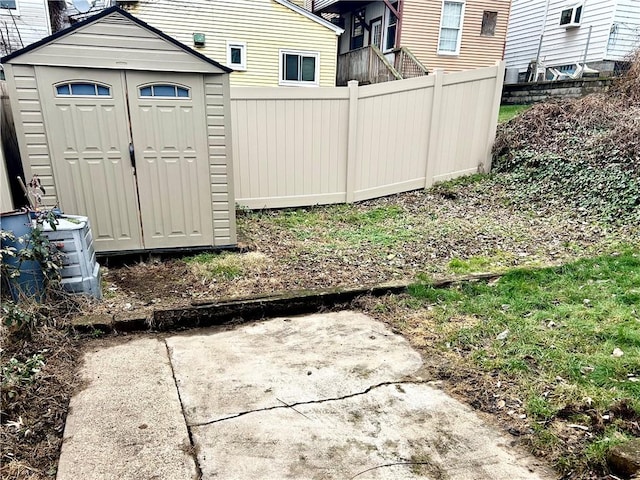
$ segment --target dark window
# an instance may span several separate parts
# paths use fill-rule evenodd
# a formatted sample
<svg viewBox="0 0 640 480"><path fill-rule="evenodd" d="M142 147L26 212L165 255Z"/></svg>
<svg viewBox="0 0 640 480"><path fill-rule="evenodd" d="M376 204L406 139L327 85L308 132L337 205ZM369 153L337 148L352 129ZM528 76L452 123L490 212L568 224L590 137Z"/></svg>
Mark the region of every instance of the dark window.
<svg viewBox="0 0 640 480"><path fill-rule="evenodd" d="M483 16L481 30L481 36L495 36L495 28L496 28L498 12L484 11Z"/></svg>
<svg viewBox="0 0 640 480"><path fill-rule="evenodd" d="M574 22L577 23L579 23L581 18L582 10L583 7L582 6L578 6L576 10Z"/></svg>
<svg viewBox="0 0 640 480"><path fill-rule="evenodd" d="M352 14L352 24L351 37L350 48L351 50L363 47L364 43L364 23L365 9L359 11Z"/></svg>
<svg viewBox="0 0 640 480"><path fill-rule="evenodd" d="M301 61L302 65L301 72L301 80L306 81L313 82L315 79L315 57L302 57Z"/></svg>
<svg viewBox="0 0 640 480"><path fill-rule="evenodd" d="M17 4L16 0L0 0L0 8L3 9L16 10L17 8Z"/></svg>
<svg viewBox="0 0 640 480"><path fill-rule="evenodd" d="M231 57L231 63L234 64L242 64L242 49L239 47L232 47L234 46L230 47Z"/></svg>
<svg viewBox="0 0 640 480"><path fill-rule="evenodd" d="M299 56L295 55L285 55L285 72L284 79L288 81L299 81L299 71L298 67L299 61Z"/></svg>
<svg viewBox="0 0 640 480"><path fill-rule="evenodd" d="M313 54L282 53L282 81L291 82L308 82L313 83L317 82L317 73L316 69L317 55Z"/></svg>
<svg viewBox="0 0 640 480"><path fill-rule="evenodd" d="M563 10L561 14L560 25L565 25L571 23L572 19L573 12L573 8Z"/></svg>
<svg viewBox="0 0 640 480"><path fill-rule="evenodd" d="M56 91L58 96L110 96L110 87L94 83L84 82L73 82L71 83L62 84L56 86Z"/></svg>
<svg viewBox="0 0 640 480"><path fill-rule="evenodd" d="M574 26L579 26L583 10L583 4L577 4L569 8L562 10L561 14L560 23L561 26L565 25L569 27Z"/></svg>
<svg viewBox="0 0 640 480"><path fill-rule="evenodd" d="M158 84L139 88L139 92L140 97L158 97L173 98L177 97L188 98L189 96L189 92L186 88L178 86L166 84Z"/></svg>
<svg viewBox="0 0 640 480"><path fill-rule="evenodd" d="M386 30L385 50L389 50L395 47L396 34L397 24L397 18L389 9L388 16L388 22ZM398 1L391 4L397 12L398 5Z"/></svg>

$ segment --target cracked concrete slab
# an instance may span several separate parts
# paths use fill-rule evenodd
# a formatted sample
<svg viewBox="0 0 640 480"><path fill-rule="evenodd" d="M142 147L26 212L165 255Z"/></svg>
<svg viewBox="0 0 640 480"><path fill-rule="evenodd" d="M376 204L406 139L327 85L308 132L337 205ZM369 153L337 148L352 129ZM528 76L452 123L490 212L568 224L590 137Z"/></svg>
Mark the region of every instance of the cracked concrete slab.
<svg viewBox="0 0 640 480"><path fill-rule="evenodd" d="M551 478L535 471L542 470L536 461L509 448L507 438L489 427L470 409L427 384L396 383L372 389L368 393L343 399L256 412L204 426L192 427L192 434L198 448L198 458L204 478L249 479L425 479L443 480L498 479L510 480Z"/></svg>
<svg viewBox="0 0 640 480"><path fill-rule="evenodd" d="M394 334L382 324L362 314L351 312L340 312L289 318L280 318L241 327L214 335L206 334L175 336L167 339L178 385L185 409L185 415L190 425L205 423L236 415L244 411L281 406L286 403L337 397L364 391L369 386L384 382L401 380L417 371L422 364L420 356L403 337Z"/></svg>
<svg viewBox="0 0 640 480"><path fill-rule="evenodd" d="M94 480L163 479L190 480L198 477L195 461L190 451L190 441L168 357L165 342L157 339L142 339L120 345L88 352L84 356L84 363L80 373L85 384L84 389L74 395L70 403L57 475L58 480L90 479Z"/></svg>
<svg viewBox="0 0 640 480"><path fill-rule="evenodd" d="M487 424L470 409L419 378L423 360L401 336L393 334L385 325L357 312L342 312L265 321L223 332L208 330L173 335L165 340L147 338L86 352L81 373L86 385L71 401L57 480L158 479L179 480L224 478L232 480L275 479L487 479L553 479L544 466L509 444L510 438Z"/></svg>
<svg viewBox="0 0 640 480"><path fill-rule="evenodd" d="M402 336L393 334L385 325L359 313L342 312L291 318L279 318L222 333L173 336L167 340L176 379L204 479L407 479L411 478L448 479L537 479L553 477L530 456L520 454L507 444L510 439L484 423L471 409L424 382L417 376L423 362Z"/></svg>

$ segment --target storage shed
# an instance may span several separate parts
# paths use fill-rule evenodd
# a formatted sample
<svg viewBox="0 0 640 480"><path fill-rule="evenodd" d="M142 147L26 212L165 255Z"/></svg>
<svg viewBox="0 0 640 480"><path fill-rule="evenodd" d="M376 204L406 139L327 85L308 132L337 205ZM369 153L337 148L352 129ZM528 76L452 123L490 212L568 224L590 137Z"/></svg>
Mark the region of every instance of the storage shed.
<svg viewBox="0 0 640 480"><path fill-rule="evenodd" d="M26 177L38 174L46 190L45 205L58 205L65 213L89 216L97 252L107 252L229 246L236 244L231 148L228 68L198 53L117 7L112 7L69 28L2 58Z"/></svg>

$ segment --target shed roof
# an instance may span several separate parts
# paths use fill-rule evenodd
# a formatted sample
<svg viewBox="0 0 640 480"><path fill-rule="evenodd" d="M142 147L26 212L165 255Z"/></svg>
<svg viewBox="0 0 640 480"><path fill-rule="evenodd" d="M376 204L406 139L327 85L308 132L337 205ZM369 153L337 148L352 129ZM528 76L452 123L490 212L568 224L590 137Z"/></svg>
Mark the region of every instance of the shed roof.
<svg viewBox="0 0 640 480"><path fill-rule="evenodd" d="M120 52L125 60L130 60L132 64L124 66L130 62L124 61L117 61L117 51L110 64L100 64L100 57L95 55L86 59L74 55L70 56L70 66L86 67L127 68L157 70L184 71L210 73L231 73L231 69L203 55L118 7L113 6L70 27L14 52L0 59L0 63L23 63L15 60L20 57L28 64L59 65L64 61L61 54L57 62L55 52L45 51L47 47L58 43L67 45L71 42L63 40L87 31L95 24L110 22L120 25L127 24L147 31L146 37L158 39L166 44L165 52L173 55L167 55L167 65L163 65L161 59L149 59L136 67L135 62L139 55L135 55L130 52L139 50L139 54L144 56L144 48L137 49L133 47L125 52ZM177 65L171 61L177 59L177 54L189 55L189 59ZM100 43L94 47L105 49L111 48L108 44ZM132 45L136 38L132 38Z"/></svg>

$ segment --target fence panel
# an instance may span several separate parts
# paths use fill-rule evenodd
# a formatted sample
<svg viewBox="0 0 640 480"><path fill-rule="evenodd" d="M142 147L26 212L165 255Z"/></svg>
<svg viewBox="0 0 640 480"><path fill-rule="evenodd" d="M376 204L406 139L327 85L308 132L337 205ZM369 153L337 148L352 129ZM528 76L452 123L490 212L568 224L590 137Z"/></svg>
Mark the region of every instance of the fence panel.
<svg viewBox="0 0 640 480"><path fill-rule="evenodd" d="M423 77L410 80L361 87L358 108L356 145L357 145L354 192L354 200L361 200L424 187L425 181L430 114L433 100L433 78Z"/></svg>
<svg viewBox="0 0 640 480"><path fill-rule="evenodd" d="M492 119L494 102L500 102L495 97L496 83L502 84L501 80L497 82L497 76L500 71L498 67L487 68L443 76L442 97L442 107L437 122L438 127L436 154L431 160L432 183L484 170L488 171L490 160L487 156L487 141L494 142L489 137L493 125L494 136L497 119Z"/></svg>
<svg viewBox="0 0 640 480"><path fill-rule="evenodd" d="M309 88L295 89L261 87L257 88L236 87L231 89L232 95L231 110L233 137L234 183L237 203L248 208L282 207L344 202L346 198L346 166L348 119L348 89L329 88L313 89Z"/></svg>
<svg viewBox="0 0 640 480"><path fill-rule="evenodd" d="M234 179L237 204L253 209L289 207L357 201L431 186L434 182L490 168L490 151L495 135L505 63L500 62L494 67L444 75L440 72L430 76L358 87L356 82L350 82L349 87L315 88L260 88L237 87L231 89Z"/></svg>

